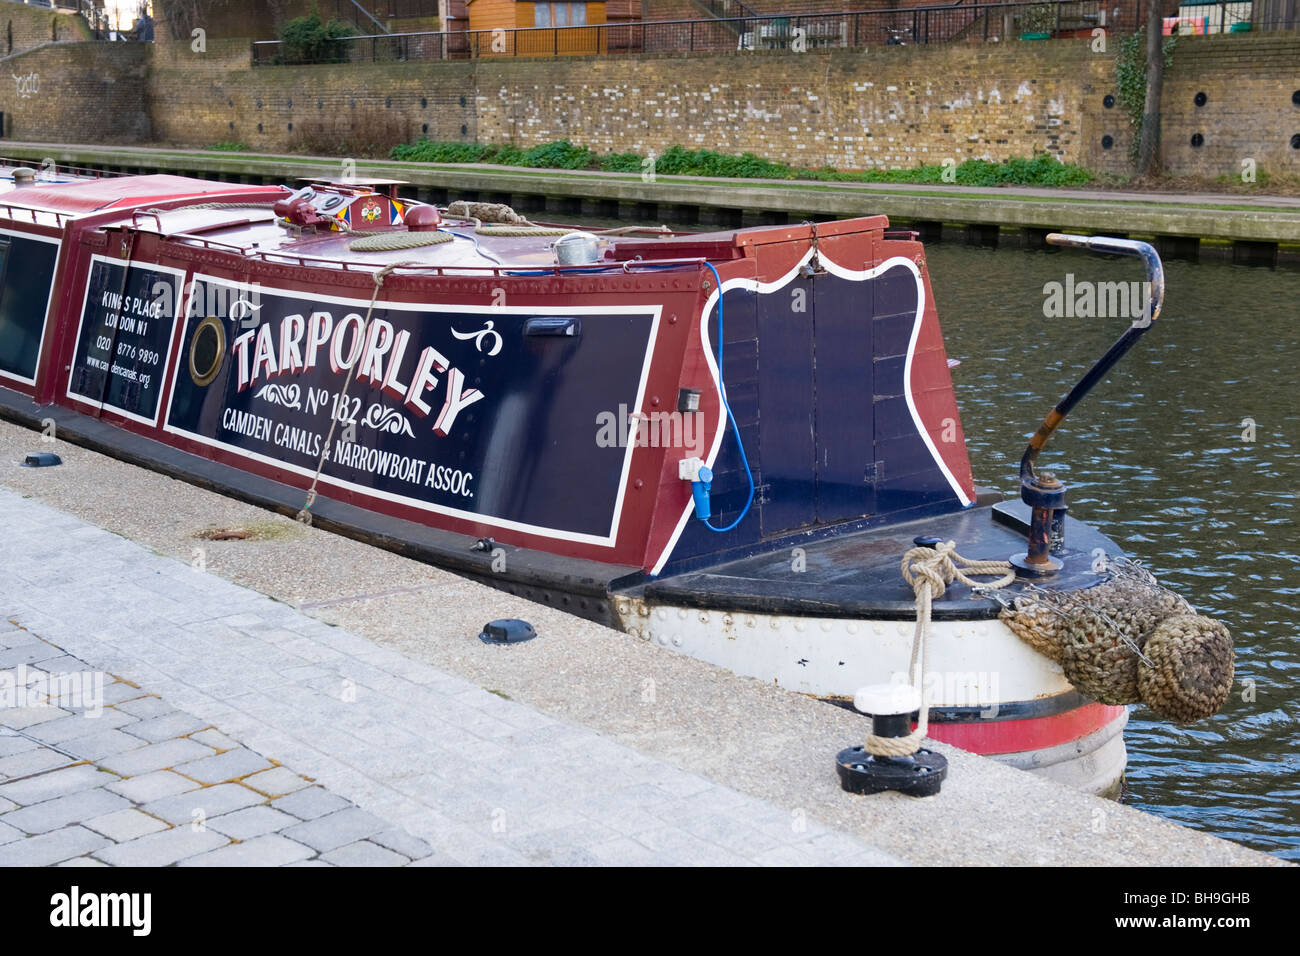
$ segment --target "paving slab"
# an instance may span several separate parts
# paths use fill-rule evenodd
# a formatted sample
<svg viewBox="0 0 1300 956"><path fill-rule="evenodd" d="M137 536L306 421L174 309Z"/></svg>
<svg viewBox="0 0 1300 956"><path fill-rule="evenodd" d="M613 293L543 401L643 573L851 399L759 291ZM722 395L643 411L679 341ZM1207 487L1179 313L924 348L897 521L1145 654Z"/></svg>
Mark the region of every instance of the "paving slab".
<svg viewBox="0 0 1300 956"><path fill-rule="evenodd" d="M103 815L129 806L129 801L101 787L66 795L11 811L0 817L0 821L30 834L41 834Z"/></svg>
<svg viewBox="0 0 1300 956"><path fill-rule="evenodd" d="M159 867L168 866L190 857L211 851L230 842L226 836L209 830L196 830L189 826L182 826L143 836L121 843L116 843L99 849L93 854L97 859L110 865L136 867Z"/></svg>
<svg viewBox="0 0 1300 956"><path fill-rule="evenodd" d="M297 818L266 805L255 805L209 819L207 826L234 839L244 841L293 826L300 822Z"/></svg>
<svg viewBox="0 0 1300 956"><path fill-rule="evenodd" d="M370 841L360 841L344 845L321 855L320 859L337 866L376 867L385 867L404 866L411 862L409 858Z"/></svg>
<svg viewBox="0 0 1300 956"><path fill-rule="evenodd" d="M108 707L92 717L81 711L53 721L40 723L27 729L26 735L42 743L59 744L73 739L97 734L135 722L136 718Z"/></svg>
<svg viewBox="0 0 1300 956"><path fill-rule="evenodd" d="M60 767L69 766L78 762L78 758L59 751L40 748L36 748L0 758L0 781L9 781L24 778Z"/></svg>
<svg viewBox="0 0 1300 956"><path fill-rule="evenodd" d="M356 808L346 808L310 821L297 824L284 831L285 836L313 847L319 851L328 851L375 834L387 828L385 821Z"/></svg>
<svg viewBox="0 0 1300 956"><path fill-rule="evenodd" d="M190 824L196 821L205 822L211 818L265 802L265 797L238 784L231 783L197 789L144 804L141 808L146 812L174 824Z"/></svg>
<svg viewBox="0 0 1300 956"><path fill-rule="evenodd" d="M168 714L137 720L130 729L130 734L150 742L160 742L171 738L189 735L194 739L193 735L207 727L207 723L182 711L174 711ZM207 741L199 739L195 742L207 745Z"/></svg>
<svg viewBox="0 0 1300 956"><path fill-rule="evenodd" d="M277 834L269 834L184 860L182 866L246 867L251 866L284 866L308 860L316 851Z"/></svg>
<svg viewBox="0 0 1300 956"><path fill-rule="evenodd" d="M62 742L58 746L61 751L79 760L95 761L139 749L146 745L145 741L126 732L115 729L108 729L98 733L94 733Z"/></svg>
<svg viewBox="0 0 1300 956"><path fill-rule="evenodd" d="M128 842L134 839L169 828L169 824L134 807L128 807L85 821L84 826L101 834L118 843Z"/></svg>
<svg viewBox="0 0 1300 956"><path fill-rule="evenodd" d="M223 781L236 780L272 768L272 764L262 756L244 748L239 748L217 755L209 756L174 767L176 772L206 784L215 784Z"/></svg>
<svg viewBox="0 0 1300 956"><path fill-rule="evenodd" d="M213 749L187 739L172 739L108 757L99 762L101 766L123 777L132 777L174 767L214 754Z"/></svg>
<svg viewBox="0 0 1300 956"><path fill-rule="evenodd" d="M79 764L54 770L24 779L0 784L0 797L23 806L29 806L59 797L104 786L117 781L118 777L90 764Z"/></svg>
<svg viewBox="0 0 1300 956"><path fill-rule="evenodd" d="M200 788L200 784L168 769L126 779L108 785L107 789L120 794L139 804L149 802Z"/></svg>
<svg viewBox="0 0 1300 956"><path fill-rule="evenodd" d="M20 736L17 732L0 726L0 758L40 748L40 743L26 736Z"/></svg>
<svg viewBox="0 0 1300 956"><path fill-rule="evenodd" d="M55 831L34 836L0 845L0 867L21 866L49 866L100 849L110 843L105 837L81 826L69 826Z"/></svg>
<svg viewBox="0 0 1300 956"><path fill-rule="evenodd" d="M213 748L218 752L222 752L238 747L238 743L221 732L214 729L208 729L195 733L189 734L189 738Z"/></svg>
<svg viewBox="0 0 1300 956"><path fill-rule="evenodd" d="M241 782L248 787L273 798L286 795L310 786L310 782L284 767L274 767L272 768L243 778Z"/></svg>
<svg viewBox="0 0 1300 956"><path fill-rule="evenodd" d="M342 809L348 806L348 801L319 787L313 787L280 798L274 801L272 806L303 820L313 820Z"/></svg>

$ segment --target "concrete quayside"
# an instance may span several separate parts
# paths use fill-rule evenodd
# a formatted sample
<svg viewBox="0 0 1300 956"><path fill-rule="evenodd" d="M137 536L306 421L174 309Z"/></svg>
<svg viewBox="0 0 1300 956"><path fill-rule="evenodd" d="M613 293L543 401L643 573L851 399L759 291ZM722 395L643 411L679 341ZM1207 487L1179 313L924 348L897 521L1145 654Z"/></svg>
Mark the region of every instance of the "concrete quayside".
<svg viewBox="0 0 1300 956"><path fill-rule="evenodd" d="M0 864L242 865L559 864L654 865L1280 865L1278 859L939 743L951 769L941 794L921 800L891 793L862 798L840 790L831 758L863 734L864 718L392 554L6 423L0 425L0 508L10 535L0 584L0 660L38 672L101 672L105 721L51 707L0 711L7 757L40 777L0 785ZM526 617L541 635L526 644L490 647L475 636L487 617ZM24 470L15 464L34 449L59 453L63 466ZM187 825L206 807L206 833ZM112 494L86 495L89 485L114 489ZM221 538L218 529L242 529L246 535Z"/></svg>

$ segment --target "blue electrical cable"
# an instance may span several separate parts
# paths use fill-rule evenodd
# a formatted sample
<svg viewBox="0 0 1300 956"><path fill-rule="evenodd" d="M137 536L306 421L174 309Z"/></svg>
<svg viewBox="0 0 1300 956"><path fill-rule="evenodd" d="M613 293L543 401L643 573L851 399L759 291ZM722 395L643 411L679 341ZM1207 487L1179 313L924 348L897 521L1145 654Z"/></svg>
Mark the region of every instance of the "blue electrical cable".
<svg viewBox="0 0 1300 956"><path fill-rule="evenodd" d="M449 229L445 229L439 228L437 231L445 233L457 238L463 239L472 242L476 253L491 260L499 265L503 264L500 259L482 249L476 236L465 235L461 233L453 232Z"/></svg>
<svg viewBox="0 0 1300 956"><path fill-rule="evenodd" d="M753 477L744 448L739 429L727 399L723 374L723 341L724 337L723 324L723 292L721 280L714 266L706 260L705 264L713 274L718 294L718 375L721 398L729 420L736 436L736 441L746 473L749 487L748 498L741 512L733 522L724 528L714 527L706 518L703 522L705 527L716 533L724 533L734 529L746 516L752 504L755 489ZM703 320L707 322L707 315Z"/></svg>

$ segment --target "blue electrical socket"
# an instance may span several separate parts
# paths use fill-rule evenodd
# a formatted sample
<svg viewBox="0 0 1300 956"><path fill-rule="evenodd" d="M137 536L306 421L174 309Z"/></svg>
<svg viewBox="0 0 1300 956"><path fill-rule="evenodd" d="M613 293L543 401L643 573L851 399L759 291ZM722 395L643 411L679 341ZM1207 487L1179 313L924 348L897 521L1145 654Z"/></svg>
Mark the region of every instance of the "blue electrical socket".
<svg viewBox="0 0 1300 956"><path fill-rule="evenodd" d="M712 472L707 466L701 466L698 472L698 480L692 481L692 494L697 518L703 521L708 521L711 517L710 495Z"/></svg>

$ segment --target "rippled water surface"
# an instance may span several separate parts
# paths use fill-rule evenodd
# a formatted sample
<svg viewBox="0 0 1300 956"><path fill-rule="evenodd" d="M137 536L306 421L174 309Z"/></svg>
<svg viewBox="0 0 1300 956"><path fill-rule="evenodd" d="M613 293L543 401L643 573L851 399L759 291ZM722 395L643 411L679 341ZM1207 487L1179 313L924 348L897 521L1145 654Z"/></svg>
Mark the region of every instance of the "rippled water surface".
<svg viewBox="0 0 1300 956"><path fill-rule="evenodd" d="M1300 539L1296 516L1300 429L1300 273L1221 264L1170 262L1166 268L1168 291L1163 316L1112 373L1072 414L1039 460L1071 485L1071 514L1095 524L1201 610L1226 622L1235 637L1237 681L1230 701L1218 717L1182 728L1155 721L1145 707L1135 707L1126 735L1129 755L1126 802L1185 824L1291 859L1300 859L1300 640ZM948 243L929 246L929 269L950 356L963 363L952 371L977 482L1017 494L1017 463L1028 436L1051 406L1124 329L1126 319L1044 318L1045 282L1142 279L1137 259L1108 260L1070 251L989 250Z"/></svg>

